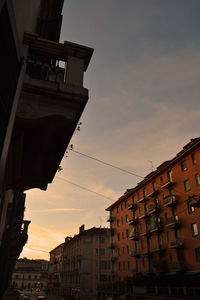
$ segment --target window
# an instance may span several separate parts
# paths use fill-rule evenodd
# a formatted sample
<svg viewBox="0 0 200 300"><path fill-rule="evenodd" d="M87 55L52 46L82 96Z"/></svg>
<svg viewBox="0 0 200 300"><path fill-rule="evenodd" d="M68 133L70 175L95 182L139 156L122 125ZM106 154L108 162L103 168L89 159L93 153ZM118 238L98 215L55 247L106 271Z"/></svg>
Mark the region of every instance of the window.
<svg viewBox="0 0 200 300"><path fill-rule="evenodd" d="M200 262L200 247L196 248L195 249L195 257L197 262Z"/></svg>
<svg viewBox="0 0 200 300"><path fill-rule="evenodd" d="M140 199L140 193L138 191L138 202Z"/></svg>
<svg viewBox="0 0 200 300"><path fill-rule="evenodd" d="M124 232L122 232L122 239L124 239Z"/></svg>
<svg viewBox="0 0 200 300"><path fill-rule="evenodd" d="M105 243L105 237L101 236L99 236L99 242L103 244Z"/></svg>
<svg viewBox="0 0 200 300"><path fill-rule="evenodd" d="M131 253L130 252L130 247L131 246L127 245L127 254Z"/></svg>
<svg viewBox="0 0 200 300"><path fill-rule="evenodd" d="M96 254L98 254L98 248L95 249Z"/></svg>
<svg viewBox="0 0 200 300"><path fill-rule="evenodd" d="M121 223L123 224L123 216L121 219Z"/></svg>
<svg viewBox="0 0 200 300"><path fill-rule="evenodd" d="M35 275L35 279L37 279L37 275Z"/></svg>
<svg viewBox="0 0 200 300"><path fill-rule="evenodd" d="M184 161L183 161L180 163L181 167L182 172L183 171L187 170L186 163L185 159Z"/></svg>
<svg viewBox="0 0 200 300"><path fill-rule="evenodd" d="M117 219L117 227L121 226L120 225L120 221L121 220Z"/></svg>
<svg viewBox="0 0 200 300"><path fill-rule="evenodd" d="M120 233L118 233L117 236L118 241L120 241Z"/></svg>
<svg viewBox="0 0 200 300"><path fill-rule="evenodd" d="M125 201L125 208L127 208L128 204L127 206L127 201Z"/></svg>
<svg viewBox="0 0 200 300"><path fill-rule="evenodd" d="M184 187L186 192L191 190L190 182L188 178L187 180L184 181Z"/></svg>
<svg viewBox="0 0 200 300"><path fill-rule="evenodd" d="M121 268L121 262L118 262L118 269L120 272Z"/></svg>
<svg viewBox="0 0 200 300"><path fill-rule="evenodd" d="M162 186L163 184L163 176L160 176L160 182Z"/></svg>
<svg viewBox="0 0 200 300"><path fill-rule="evenodd" d="M141 232L143 228L143 224L141 223L139 224L140 230Z"/></svg>
<svg viewBox="0 0 200 300"><path fill-rule="evenodd" d="M193 203L191 201L187 201L188 211L188 213L190 213L194 212L194 207L190 205Z"/></svg>
<svg viewBox="0 0 200 300"><path fill-rule="evenodd" d="M31 279L31 275L28 275L28 278Z"/></svg>
<svg viewBox="0 0 200 300"><path fill-rule="evenodd" d="M125 216L126 223L128 223L128 215Z"/></svg>
<svg viewBox="0 0 200 300"><path fill-rule="evenodd" d="M147 189L143 188L143 198L147 197L146 196L146 190Z"/></svg>
<svg viewBox="0 0 200 300"><path fill-rule="evenodd" d="M132 201L133 205L135 203L135 199L133 194L132 196Z"/></svg>
<svg viewBox="0 0 200 300"><path fill-rule="evenodd" d="M122 253L125 254L125 249L126 248L122 247Z"/></svg>
<svg viewBox="0 0 200 300"><path fill-rule="evenodd" d="M118 256L120 256L120 248L118 248Z"/></svg>
<svg viewBox="0 0 200 300"><path fill-rule="evenodd" d="M130 230L126 229L126 237L129 237L129 231Z"/></svg>
<svg viewBox="0 0 200 300"><path fill-rule="evenodd" d="M100 255L104 256L105 254L105 248L101 248L100 251Z"/></svg>
<svg viewBox="0 0 200 300"><path fill-rule="evenodd" d="M142 239L141 241L141 249L145 248L144 247L144 243Z"/></svg>
<svg viewBox="0 0 200 300"><path fill-rule="evenodd" d="M118 206L116 210L117 212L118 214L119 212L119 208Z"/></svg>
<svg viewBox="0 0 200 300"><path fill-rule="evenodd" d="M169 244L170 242L170 235L168 230L167 235L167 240Z"/></svg>
<svg viewBox="0 0 200 300"><path fill-rule="evenodd" d="M156 191L157 190L156 183L157 182L152 182L153 190L154 191Z"/></svg>
<svg viewBox="0 0 200 300"><path fill-rule="evenodd" d="M123 271L125 271L125 262L123 262Z"/></svg>
<svg viewBox="0 0 200 300"><path fill-rule="evenodd" d="M192 161L193 162L191 163L196 164L196 159L194 154L191 155Z"/></svg>
<svg viewBox="0 0 200 300"><path fill-rule="evenodd" d="M200 185L200 177L198 173L196 175L195 173L195 178L197 186L198 185Z"/></svg>
<svg viewBox="0 0 200 300"><path fill-rule="evenodd" d="M193 237L198 235L198 230L197 223L193 223L192 225L191 223L191 227L192 235Z"/></svg>
<svg viewBox="0 0 200 300"><path fill-rule="evenodd" d="M169 182L172 182L172 171L171 170L167 172L167 177Z"/></svg>
<svg viewBox="0 0 200 300"><path fill-rule="evenodd" d="M130 270L130 261L128 261L127 264L127 269Z"/></svg>
<svg viewBox="0 0 200 300"><path fill-rule="evenodd" d="M175 192L174 194L174 189L172 187L169 191L170 196L174 196Z"/></svg>
<svg viewBox="0 0 200 300"><path fill-rule="evenodd" d="M142 264L144 268L145 266L145 258L143 256L142 260Z"/></svg>

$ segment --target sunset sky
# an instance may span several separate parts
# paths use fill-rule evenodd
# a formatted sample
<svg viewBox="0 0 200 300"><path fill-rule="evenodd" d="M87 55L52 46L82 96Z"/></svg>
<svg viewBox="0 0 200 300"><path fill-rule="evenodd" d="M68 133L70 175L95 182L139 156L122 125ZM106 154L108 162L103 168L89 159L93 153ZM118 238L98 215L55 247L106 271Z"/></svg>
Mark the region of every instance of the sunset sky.
<svg viewBox="0 0 200 300"><path fill-rule="evenodd" d="M75 132L71 142L76 150L143 176L151 171L151 160L155 168L164 161L172 158L192 138L200 136L199 127L200 105L199 97L200 93L200 37L199 33L200 23L199 13L200 9L200 0L194 0L83 0L65 0L61 38L61 42L66 40L93 47L95 51L85 76L84 86L89 89L90 98L81 118L81 130ZM83 224L88 228L95 226L108 226L105 209L129 188L134 187L140 179L133 176L96 162L69 150L68 157L63 159L62 163L63 171L58 174L45 192L36 189L27 192L25 218L31 220L29 231L29 239L21 257L38 258L49 258L48 252L62 242L67 235L77 234L79 226ZM107 199L79 188L63 180L63 178L71 182L104 195L111 199ZM32 249L38 249L43 251L37 251Z"/></svg>

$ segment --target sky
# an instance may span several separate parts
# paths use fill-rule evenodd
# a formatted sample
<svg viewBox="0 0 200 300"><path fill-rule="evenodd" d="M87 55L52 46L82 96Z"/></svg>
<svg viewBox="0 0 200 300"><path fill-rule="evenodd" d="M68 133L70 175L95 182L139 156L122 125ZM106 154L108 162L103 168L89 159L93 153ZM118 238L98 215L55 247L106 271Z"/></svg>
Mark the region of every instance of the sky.
<svg viewBox="0 0 200 300"><path fill-rule="evenodd" d="M200 9L200 0L194 0L89 0L65 0L63 11L63 22L61 36L61 42L66 40L94 48L94 53L84 79L84 87L88 88L90 98L81 118L81 130L75 132L70 144L73 144L74 150L94 157L145 177L151 171L152 165L154 169L164 161L174 157L190 139L200 136L199 129L200 103L199 99L200 89L200 37L199 33L200 23L199 13ZM108 226L106 208L120 197L127 189L135 186L141 179L104 165L68 150L68 157L63 158L61 165L63 170L57 174L53 182L45 192L38 189L27 191L25 219L32 220L29 229L29 240L22 253L21 257L37 258L49 258L48 252L64 241L66 236L72 236L77 233L81 225L85 223L86 229L93 227ZM106 196L108 199L89 192L67 182L71 182Z"/></svg>

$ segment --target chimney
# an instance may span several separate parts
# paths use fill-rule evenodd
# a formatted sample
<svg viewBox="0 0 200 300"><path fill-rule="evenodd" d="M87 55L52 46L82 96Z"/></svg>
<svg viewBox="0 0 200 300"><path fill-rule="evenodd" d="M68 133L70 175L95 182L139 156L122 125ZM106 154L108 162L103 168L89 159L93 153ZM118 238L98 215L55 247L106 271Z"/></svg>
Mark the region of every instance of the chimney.
<svg viewBox="0 0 200 300"><path fill-rule="evenodd" d="M79 234L85 230L85 225L83 223L83 225L79 227Z"/></svg>

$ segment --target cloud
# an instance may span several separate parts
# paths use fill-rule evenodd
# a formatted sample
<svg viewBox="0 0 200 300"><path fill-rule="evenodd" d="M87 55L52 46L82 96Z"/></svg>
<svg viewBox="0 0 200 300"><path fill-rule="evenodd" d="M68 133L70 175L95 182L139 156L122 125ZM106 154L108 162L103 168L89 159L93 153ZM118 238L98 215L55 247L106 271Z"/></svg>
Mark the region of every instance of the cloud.
<svg viewBox="0 0 200 300"><path fill-rule="evenodd" d="M53 208L51 209L42 209L36 210L38 209L34 210L28 210L31 212L37 212L41 213L46 212L65 212L78 211L82 211L85 209L71 208Z"/></svg>

